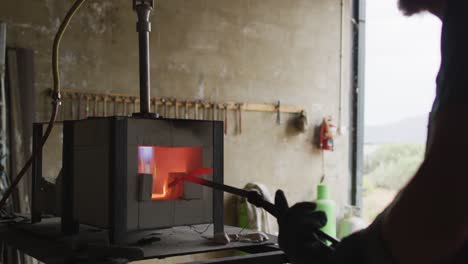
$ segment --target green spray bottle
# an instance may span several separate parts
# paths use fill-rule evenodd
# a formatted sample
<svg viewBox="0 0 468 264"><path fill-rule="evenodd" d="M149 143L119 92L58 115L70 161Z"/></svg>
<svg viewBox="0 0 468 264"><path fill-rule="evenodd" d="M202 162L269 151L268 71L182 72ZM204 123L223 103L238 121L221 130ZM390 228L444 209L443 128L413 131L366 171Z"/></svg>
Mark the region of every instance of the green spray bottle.
<svg viewBox="0 0 468 264"><path fill-rule="evenodd" d="M317 198L316 202L318 211L322 211L326 214L327 218L327 224L321 230L331 236L335 238L337 234L336 211L336 203L330 198L329 187L324 184L319 184L317 187Z"/></svg>

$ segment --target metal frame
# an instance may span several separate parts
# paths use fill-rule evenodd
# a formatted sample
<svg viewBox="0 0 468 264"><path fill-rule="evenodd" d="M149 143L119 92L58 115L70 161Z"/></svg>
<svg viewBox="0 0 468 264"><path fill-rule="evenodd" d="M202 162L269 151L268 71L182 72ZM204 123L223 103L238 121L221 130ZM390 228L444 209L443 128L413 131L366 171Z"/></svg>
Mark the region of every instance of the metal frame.
<svg viewBox="0 0 468 264"><path fill-rule="evenodd" d="M259 253L243 256L238 256L222 258L203 261L198 261L185 264L264 264L262 263L269 264L281 264L289 262L285 254L281 251L275 251L273 252Z"/></svg>
<svg viewBox="0 0 468 264"><path fill-rule="evenodd" d="M207 240L188 230L178 234L171 230L161 231L167 233L162 237L183 236L188 238L184 243L179 243L161 244L157 242L143 246L134 245L128 246L109 245L102 240L103 232L87 226L81 226L80 229L84 230L83 234L76 236L69 236L61 235L57 228L61 224L59 219L48 219L44 222L35 225L27 224L8 225L0 224L0 243L33 257L42 262L47 263L116 263L111 260L123 261L118 263L127 263L127 261L135 261L153 259L163 259L179 256L230 250L237 250L250 254L241 256L222 257L188 264L205 264L224 263L228 264L245 263L262 263L277 264L288 263L286 255L274 244L275 238L270 237L271 241L264 243L234 242L227 245L218 245L205 242ZM228 232L233 233L239 232L241 228L226 226ZM196 241L192 240L195 236Z"/></svg>
<svg viewBox="0 0 468 264"><path fill-rule="evenodd" d="M362 202L362 189L363 157L364 133L364 109L365 87L365 45L366 23L366 15L365 10L366 4L366 0L354 0L352 3L352 16L353 20L352 27L352 64L351 66L352 74L351 111L352 129L350 135L351 149L351 164L350 164L352 176L351 185L351 203L361 208Z"/></svg>
<svg viewBox="0 0 468 264"><path fill-rule="evenodd" d="M63 129L63 151L62 170L63 172L62 177L62 181L61 212L61 229L63 234L68 235L73 235L79 233L79 223L75 220L74 207L73 208L74 200L74 195L73 191L74 189L73 178L69 176L73 174L74 166L73 162L73 157L74 153L73 149L74 137L74 121L65 121Z"/></svg>
<svg viewBox="0 0 468 264"><path fill-rule="evenodd" d="M6 59L6 32L7 30L6 23L0 21L0 90L0 94L1 120L1 133L7 133L6 132L6 109L5 105L6 101L5 86L5 81ZM0 142L3 146L6 142L4 135L2 134L0 140Z"/></svg>
<svg viewBox="0 0 468 264"><path fill-rule="evenodd" d="M32 181L31 204L31 219L32 223L40 222L42 217L42 213L38 206L38 202L39 198L38 195L40 191L40 183L42 179L42 161L43 155L42 149L43 125L42 123L34 123L33 126L33 149L36 154L33 160L32 167Z"/></svg>
<svg viewBox="0 0 468 264"><path fill-rule="evenodd" d="M7 28L5 22L0 22L0 164L6 169L6 162L7 148L6 143L7 129L6 100L5 84L6 64L6 34ZM3 172L0 176L0 180L6 185L8 184L8 177Z"/></svg>

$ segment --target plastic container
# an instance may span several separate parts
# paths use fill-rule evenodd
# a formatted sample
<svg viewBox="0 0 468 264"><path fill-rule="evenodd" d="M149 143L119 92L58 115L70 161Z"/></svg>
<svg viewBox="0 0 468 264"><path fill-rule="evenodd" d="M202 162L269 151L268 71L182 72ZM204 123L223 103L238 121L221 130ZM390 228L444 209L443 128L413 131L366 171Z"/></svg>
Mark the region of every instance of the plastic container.
<svg viewBox="0 0 468 264"><path fill-rule="evenodd" d="M365 220L360 217L360 212L359 208L351 206L349 206L345 208L345 213L343 218L339 221L338 230L338 239L342 239L356 232L366 228L368 224Z"/></svg>
<svg viewBox="0 0 468 264"><path fill-rule="evenodd" d="M325 212L327 219L327 224L321 230L331 236L335 238L337 234L336 211L336 204L331 198L330 200L329 188L327 185L321 184L317 186L317 198L316 202L317 206L317 210Z"/></svg>

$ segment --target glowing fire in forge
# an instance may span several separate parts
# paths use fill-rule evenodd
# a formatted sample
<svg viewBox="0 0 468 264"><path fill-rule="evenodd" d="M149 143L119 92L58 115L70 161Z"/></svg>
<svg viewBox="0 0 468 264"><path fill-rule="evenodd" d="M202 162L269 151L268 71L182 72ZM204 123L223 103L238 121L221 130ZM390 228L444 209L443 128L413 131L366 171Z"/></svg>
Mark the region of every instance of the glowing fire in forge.
<svg viewBox="0 0 468 264"><path fill-rule="evenodd" d="M203 167L203 153L201 147L169 147L147 146L138 146L138 173L145 174L153 174L153 179L152 200L169 200L182 198L183 194L183 184L178 184L172 188L168 188L168 184L175 180L175 177L181 177L194 170Z"/></svg>

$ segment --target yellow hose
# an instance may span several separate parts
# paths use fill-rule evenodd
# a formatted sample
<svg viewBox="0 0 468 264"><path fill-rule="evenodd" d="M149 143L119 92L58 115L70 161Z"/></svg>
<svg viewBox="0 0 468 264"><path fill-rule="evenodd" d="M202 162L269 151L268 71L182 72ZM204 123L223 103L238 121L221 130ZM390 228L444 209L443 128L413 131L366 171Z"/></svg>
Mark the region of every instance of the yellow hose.
<svg viewBox="0 0 468 264"><path fill-rule="evenodd" d="M52 63L53 78L54 80L53 95L52 93L53 100L52 104L53 106L52 113L46 130L42 139L41 146L40 148L34 149L31 156L23 167L13 181L11 185L6 191L0 201L0 210L4 207L9 197L13 192L32 164L36 156L42 151L42 147L47 140L54 126L58 113L61 102L61 97L60 93L61 89L60 81L59 60L59 56L60 44L63 36L69 25L71 20L86 0L77 0L68 12L64 20L61 24L57 33L55 37L53 46Z"/></svg>
<svg viewBox="0 0 468 264"><path fill-rule="evenodd" d="M86 0L77 0L73 5L66 15L64 20L60 26L58 31L55 37L53 47L52 61L53 81L53 95L55 100L60 100L61 83L60 82L59 59L60 46L62 38L70 23L73 17L77 12Z"/></svg>

